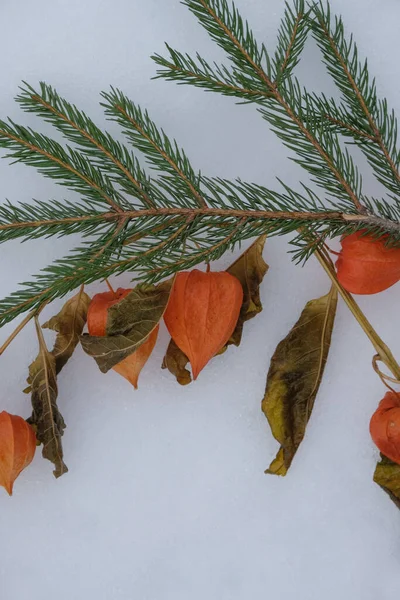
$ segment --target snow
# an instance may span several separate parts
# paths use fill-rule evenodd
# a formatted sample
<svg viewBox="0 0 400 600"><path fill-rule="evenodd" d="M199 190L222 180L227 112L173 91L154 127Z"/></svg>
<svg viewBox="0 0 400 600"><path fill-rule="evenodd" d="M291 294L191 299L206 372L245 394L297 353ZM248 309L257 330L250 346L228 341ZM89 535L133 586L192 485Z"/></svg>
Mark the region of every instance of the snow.
<svg viewBox="0 0 400 600"><path fill-rule="evenodd" d="M274 478L263 473L278 449L260 409L269 360L278 342L297 319L306 301L326 292L330 284L314 259L302 269L291 263L286 239L271 239L264 254L271 267L262 288L263 314L246 325L242 346L214 360L195 384L182 389L160 365L169 337L163 327L154 353L142 374L138 393L114 372L104 376L80 349L59 377L59 404L68 426L63 439L68 474L55 481L51 465L38 451L33 463L18 479L12 499L0 490L0 569L2 597L7 600L138 600L259 600L267 598L310 600L397 600L400 583L400 516L397 509L371 479L378 455L369 438L368 421L385 390L370 366L373 349L346 307L340 302L328 365L305 439L286 479ZM0 43L1 114L37 128L41 126L34 116L21 113L13 98L22 79L33 85L44 80L104 125L98 93L112 84L149 110L153 119L184 146L195 167L210 175L241 178L274 187L276 175L295 187L307 177L286 158L288 154L253 108L236 106L232 100L160 80L150 81L156 69L149 55L163 51L163 40L184 51L199 51L211 60L223 56L178 0L52 0L18 2L2 2L0 14L3 25ZM332 9L342 13L377 79L378 87L399 114L398 37L400 6L397 0L332 0ZM67 253L77 238L2 245L0 256L0 293L3 297L55 258ZM27 417L30 411L29 398L22 393L29 363L38 351L33 326L28 326L0 359L1 409ZM15 201L74 196L27 167L0 162L1 197ZM360 299L360 305L394 353L400 358L399 319L399 285L379 295ZM255 26L255 32L272 50L282 9L280 0L237 0L237 5ZM316 48L310 43L298 75L314 90L326 81ZM380 193L370 173L364 168L364 186L369 193ZM57 301L43 313L43 321L56 312L62 303ZM1 330L2 340L15 328L15 322ZM230 255L219 261L222 269L233 261ZM118 277L118 285L128 286L129 276ZM89 286L90 294L103 289L99 284ZM108 126L117 136L116 125Z"/></svg>

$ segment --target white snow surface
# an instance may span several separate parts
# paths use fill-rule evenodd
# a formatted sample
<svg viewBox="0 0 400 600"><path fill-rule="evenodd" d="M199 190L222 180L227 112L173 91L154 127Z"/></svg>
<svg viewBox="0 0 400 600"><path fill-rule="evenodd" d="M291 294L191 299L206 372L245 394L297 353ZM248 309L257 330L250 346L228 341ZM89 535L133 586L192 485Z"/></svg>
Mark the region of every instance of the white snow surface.
<svg viewBox="0 0 400 600"><path fill-rule="evenodd" d="M286 238L268 240L264 255L271 268L262 287L263 313L245 326L242 344L212 362L194 384L182 389L160 365L169 337L163 326L155 350L142 373L138 392L114 372L103 376L80 348L59 377L59 405L68 425L62 442L69 473L55 481L50 463L38 451L32 464L17 480L12 499L0 489L0 559L1 597L5 600L281 600L397 600L400 587L400 513L372 479L378 454L369 437L368 420L385 391L371 367L373 348L345 306L340 301L328 364L304 442L286 479L263 474L278 449L260 408L269 361L276 346L297 319L306 301L328 291L328 278L313 258L302 269L292 263ZM105 123L98 95L112 84L149 110L151 117L183 146L196 168L209 175L249 180L278 189L277 176L295 188L306 177L252 106L239 106L231 99L162 80L150 81L157 70L149 55L164 52L164 40L179 49L219 60L223 55L179 0L19 0L3 0L0 9L2 32L0 41L1 115L49 133L36 117L22 113L13 99L22 80L34 85L43 79L122 140L117 125ZM397 0L332 0L332 8L343 16L376 78L379 90L400 114L399 40L400 4ZM4 296L47 264L80 242L77 237L4 244L0 254L0 294ZM0 409L29 417L30 398L23 394L28 365L38 350L33 325L26 327L0 360L1 394ZM30 168L0 161L1 197L15 202L75 196ZM359 299L361 307L396 355L400 357L399 316L400 285L381 294ZM283 3L279 0L237 0L238 7L253 25L257 37L273 49ZM324 73L316 47L309 43L297 75L309 88L330 93L335 89ZM363 162L364 188L368 194L380 194L380 188ZM64 301L58 301L43 312L43 320L56 313ZM126 274L111 281L128 288L130 276ZM16 321L1 330L2 341L14 329ZM234 258L225 254L219 265L224 269ZM89 285L88 293L103 291L105 285ZM46 331L49 344L54 335Z"/></svg>

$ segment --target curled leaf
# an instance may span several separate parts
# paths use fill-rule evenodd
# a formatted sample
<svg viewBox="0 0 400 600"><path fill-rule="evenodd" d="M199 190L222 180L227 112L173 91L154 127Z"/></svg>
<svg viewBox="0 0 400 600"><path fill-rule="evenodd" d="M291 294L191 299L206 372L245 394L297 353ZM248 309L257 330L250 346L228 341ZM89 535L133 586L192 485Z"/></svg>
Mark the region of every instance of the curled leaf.
<svg viewBox="0 0 400 600"><path fill-rule="evenodd" d="M227 345L233 344L239 346L241 341L243 326L245 322L253 318L262 311L262 304L260 298L260 285L269 268L262 255L266 240L266 235L261 235L226 271L236 277L241 283L243 290L243 302L238 321L235 329Z"/></svg>
<svg viewBox="0 0 400 600"><path fill-rule="evenodd" d="M262 311L262 306L260 298L260 285L269 268L262 256L266 240L266 236L262 234L227 270L228 273L236 277L242 285L243 293L243 298L242 305L236 326L230 338L226 344L217 354L218 355L223 353L229 345L233 345L240 346L244 323L253 318ZM186 385L191 383L191 374L186 368L189 361L185 353L171 340L162 364L162 368L167 368L176 378L181 385Z"/></svg>
<svg viewBox="0 0 400 600"><path fill-rule="evenodd" d="M143 368L150 356L153 350L157 340L159 328L158 324L155 329L150 334L143 344L141 344L137 350L115 366L112 369L129 381L136 390L138 387L138 382L139 376Z"/></svg>
<svg viewBox="0 0 400 600"><path fill-rule="evenodd" d="M381 453L381 459L376 467L373 479L390 497L399 509L400 507L400 465L392 461Z"/></svg>
<svg viewBox="0 0 400 600"><path fill-rule="evenodd" d="M266 472L284 476L287 472L298 448L304 436L322 378L329 351L337 304L337 291L333 286L326 296L308 302L299 319L286 338L279 343L272 358L267 379L266 391L262 403L262 410L267 418L274 437L282 445L275 459Z"/></svg>
<svg viewBox="0 0 400 600"><path fill-rule="evenodd" d="M56 358L47 348L44 340L42 331L37 319L34 319L39 343L39 353L35 361L30 365L28 381L31 387L31 397L33 412L29 422L35 429L37 440L43 444L42 456L51 461L55 466L54 472L55 477L59 477L68 471L63 459L63 452L61 440L65 427L65 423L57 405L57 397L58 393L56 375Z"/></svg>
<svg viewBox="0 0 400 600"><path fill-rule="evenodd" d="M182 352L171 338L166 354L163 360L162 367L163 369L167 368L176 378L178 383L182 385L186 385L192 382L190 371L186 367L189 362L189 360L186 355Z"/></svg>
<svg viewBox="0 0 400 600"><path fill-rule="evenodd" d="M55 343L52 352L56 361L56 372L59 373L71 357L78 343L86 322L88 309L90 302L90 298L82 289L78 293L66 302L60 312L43 325L42 327L51 329L57 332Z"/></svg>
<svg viewBox="0 0 400 600"><path fill-rule="evenodd" d="M107 315L106 336L93 336L86 334L80 337L83 350L95 359L101 371L105 373L136 351L148 338L158 325L167 307L171 289L172 281L168 281L155 286L138 286L119 302L110 307Z"/></svg>

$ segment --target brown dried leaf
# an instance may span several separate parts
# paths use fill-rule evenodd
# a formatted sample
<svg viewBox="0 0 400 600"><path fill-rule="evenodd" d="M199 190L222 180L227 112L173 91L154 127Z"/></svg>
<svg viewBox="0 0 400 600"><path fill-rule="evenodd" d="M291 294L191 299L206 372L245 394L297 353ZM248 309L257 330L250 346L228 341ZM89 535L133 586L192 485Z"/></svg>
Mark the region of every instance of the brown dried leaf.
<svg viewBox="0 0 400 600"><path fill-rule="evenodd" d="M186 385L192 382L190 371L185 367L189 363L189 359L186 356L178 347L172 339L171 339L165 356L162 365L162 369L167 368L172 374L176 376L177 382L182 385Z"/></svg>
<svg viewBox="0 0 400 600"><path fill-rule="evenodd" d="M161 319L167 306L172 285L172 279L157 286L138 286L123 299L108 310L108 314L106 330L106 336L92 336L85 334L80 338L84 351L95 359L101 371L105 373L133 353L146 341Z"/></svg>
<svg viewBox="0 0 400 600"><path fill-rule="evenodd" d="M377 464L373 479L390 497L399 509L400 507L400 465L392 461L381 453L381 461Z"/></svg>
<svg viewBox="0 0 400 600"><path fill-rule="evenodd" d="M262 311L262 304L260 298L260 285L269 268L262 255L266 240L266 235L261 235L226 271L236 277L240 282L244 292L242 308L240 314L236 327L227 345L233 344L239 347L241 340L244 322L253 318Z"/></svg>
<svg viewBox="0 0 400 600"><path fill-rule="evenodd" d="M308 302L299 319L286 338L279 343L272 358L268 374L265 396L262 402L262 409L269 422L274 437L282 445L277 455L266 472L284 476L287 472L298 448L304 436L322 378L329 351L337 304L337 291L333 286L326 296Z"/></svg>
<svg viewBox="0 0 400 600"><path fill-rule="evenodd" d="M65 423L57 405L57 397L58 393L56 375L56 357L48 351L44 340L42 330L36 318L35 322L39 345L39 353L35 361L30 365L28 382L30 383L32 393L31 398L33 410L32 415L29 421L35 429L37 440L43 444L42 456L55 464L54 476L59 477L68 471L63 459L63 452L61 440L65 427Z"/></svg>
<svg viewBox="0 0 400 600"><path fill-rule="evenodd" d="M48 328L57 332L55 343L52 352L56 361L56 372L59 373L71 357L78 343L86 322L88 309L91 298L81 289L79 292L65 303L61 311L42 326L44 328Z"/></svg>
<svg viewBox="0 0 400 600"><path fill-rule="evenodd" d="M231 337L225 346L219 351L217 355L224 353L229 345L233 345L240 346L244 322L253 318L262 311L262 307L259 288L262 281L269 268L262 256L266 240L266 235L262 235L226 270L239 280L243 289L243 303L236 327ZM181 385L186 385L191 383L191 373L185 368L189 361L185 354L177 347L175 343L171 340L162 364L162 368L167 368L176 378Z"/></svg>

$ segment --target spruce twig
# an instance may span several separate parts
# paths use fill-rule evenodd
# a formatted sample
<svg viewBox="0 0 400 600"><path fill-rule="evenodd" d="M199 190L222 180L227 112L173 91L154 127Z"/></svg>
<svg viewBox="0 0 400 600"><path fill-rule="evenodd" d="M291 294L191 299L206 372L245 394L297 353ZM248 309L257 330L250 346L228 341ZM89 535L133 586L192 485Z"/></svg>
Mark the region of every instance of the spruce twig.
<svg viewBox="0 0 400 600"><path fill-rule="evenodd" d="M394 116L388 112L386 100L379 101L374 82L369 83L367 65L359 64L357 50L352 40L346 41L342 21L335 21L322 3L307 8L303 0L286 5L275 52L272 56L257 40L235 6L224 0L184 0L186 5L228 56L229 65L211 65L198 54L194 59L167 46L169 58L154 57L160 68L158 76L235 97L239 102L253 102L292 154L292 159L299 163L311 177L312 184L302 184L299 192L280 182L280 192L247 182L210 178L196 171L182 148L151 120L149 115L115 88L101 95L107 118L118 122L130 146L119 142L44 82L37 91L26 83L16 98L22 108L51 123L68 140L65 146L46 136L11 122L0 121L0 146L8 150L8 157L37 168L46 176L80 194L77 202L52 200L0 206L0 242L80 233L84 240L81 246L43 270L34 280L0 302L0 326L26 311L32 311L84 284L132 270L137 278L153 282L202 262L214 260L243 240L256 236L296 233L294 257L301 262L323 247L324 240L363 229L376 236L384 236L389 244L400 244L399 153L396 148L397 126ZM310 30L317 39L330 72L343 94L343 104L306 92L294 75ZM363 194L361 177L350 153L340 145L340 135L344 132L360 145L380 181L385 184L391 198L375 199ZM150 176L139 163L134 151L143 153L152 172ZM320 188L322 198L311 188L314 183Z"/></svg>

